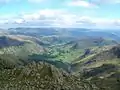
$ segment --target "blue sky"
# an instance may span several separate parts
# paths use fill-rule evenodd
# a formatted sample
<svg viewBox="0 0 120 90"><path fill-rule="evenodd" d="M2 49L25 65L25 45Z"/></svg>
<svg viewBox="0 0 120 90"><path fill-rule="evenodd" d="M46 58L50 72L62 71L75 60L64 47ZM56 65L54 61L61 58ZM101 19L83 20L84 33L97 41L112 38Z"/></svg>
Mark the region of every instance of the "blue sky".
<svg viewBox="0 0 120 90"><path fill-rule="evenodd" d="M47 27L77 27L92 28L111 29L119 29L120 27L120 0L0 0L0 27L4 28L5 27Z"/></svg>

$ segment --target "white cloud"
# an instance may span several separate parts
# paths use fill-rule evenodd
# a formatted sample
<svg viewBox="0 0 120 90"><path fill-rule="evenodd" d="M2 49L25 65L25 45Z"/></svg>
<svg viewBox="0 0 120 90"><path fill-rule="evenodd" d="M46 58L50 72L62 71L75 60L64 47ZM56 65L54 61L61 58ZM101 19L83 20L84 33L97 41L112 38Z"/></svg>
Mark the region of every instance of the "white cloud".
<svg viewBox="0 0 120 90"><path fill-rule="evenodd" d="M40 15L35 13L36 14L27 14L22 16L23 19L28 20L33 20L41 18L40 17Z"/></svg>
<svg viewBox="0 0 120 90"><path fill-rule="evenodd" d="M4 20L1 16L0 20L0 24L9 24L14 26L14 24L18 26L31 26L29 27L33 26L37 27L44 26L49 26L66 27L77 27L98 28L107 28L120 27L120 20L118 19L107 19L94 17L84 16L79 15L70 13L70 12L60 9L53 9L55 10L48 9L44 9L39 11L38 11L34 13L24 14L19 17L9 17L9 15L4 17Z"/></svg>
<svg viewBox="0 0 120 90"><path fill-rule="evenodd" d="M120 2L120 0L91 0L90 2L97 5L106 4L119 4Z"/></svg>
<svg viewBox="0 0 120 90"><path fill-rule="evenodd" d="M23 19L15 19L14 22L18 24L21 24L25 22Z"/></svg>
<svg viewBox="0 0 120 90"><path fill-rule="evenodd" d="M100 28L104 28L113 29L114 27L114 29L119 27L120 29L120 20L118 19L111 19L99 18L95 18L90 21L95 24L96 27Z"/></svg>
<svg viewBox="0 0 120 90"><path fill-rule="evenodd" d="M68 6L76 6L89 7L96 7L96 5L90 2L83 0L74 0L69 2L68 1Z"/></svg>
<svg viewBox="0 0 120 90"><path fill-rule="evenodd" d="M87 0L89 1L85 0L73 0L71 1L70 1L66 4L69 6L77 6L78 8L78 6L90 8L95 7L93 8L98 8L100 6L98 5L111 4L120 4L120 0Z"/></svg>

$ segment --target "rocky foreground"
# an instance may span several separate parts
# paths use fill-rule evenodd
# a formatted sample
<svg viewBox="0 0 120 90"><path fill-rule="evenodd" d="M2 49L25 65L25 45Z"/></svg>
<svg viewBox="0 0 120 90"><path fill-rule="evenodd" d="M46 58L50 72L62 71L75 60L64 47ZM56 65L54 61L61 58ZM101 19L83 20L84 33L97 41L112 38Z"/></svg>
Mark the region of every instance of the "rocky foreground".
<svg viewBox="0 0 120 90"><path fill-rule="evenodd" d="M32 63L27 65L27 66L19 68L9 69L5 69L0 71L0 90L99 90L95 85L90 83L89 81L83 80L77 77L70 75L61 69L59 69L49 64L41 62L36 64L35 62Z"/></svg>

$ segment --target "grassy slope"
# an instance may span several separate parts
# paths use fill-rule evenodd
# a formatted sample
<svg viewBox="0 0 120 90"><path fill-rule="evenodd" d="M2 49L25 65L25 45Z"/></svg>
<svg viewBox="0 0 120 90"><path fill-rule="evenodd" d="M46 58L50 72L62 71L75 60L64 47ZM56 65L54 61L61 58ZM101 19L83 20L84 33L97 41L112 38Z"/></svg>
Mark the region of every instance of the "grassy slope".
<svg viewBox="0 0 120 90"><path fill-rule="evenodd" d="M40 52L44 51L43 48L35 43L26 43L22 46L13 46L0 49L0 54L11 54L17 56L24 56L29 55L42 53Z"/></svg>
<svg viewBox="0 0 120 90"><path fill-rule="evenodd" d="M0 48L0 69L5 68L12 68L17 66L17 67L25 64L29 62L31 61L28 61L28 56L34 54L39 54L43 52L44 52L44 48L41 46L31 41L32 42L24 41L24 44L21 45L9 46L2 48ZM7 39L6 42L13 43L14 38L13 40L12 38L12 42L10 39ZM16 38L15 42L19 42L20 41ZM22 41L23 43L23 40Z"/></svg>
<svg viewBox="0 0 120 90"><path fill-rule="evenodd" d="M49 55L55 56L54 60L55 59L56 60L60 60L64 62L68 62L70 63L74 61L74 60L76 61L85 51L85 49L89 49L92 51L90 52L98 53L96 52L101 52L107 49L108 49L107 45L113 45L117 43L117 42L114 41L110 39L96 38L98 39L90 38L91 39L87 38L85 39L70 41L70 42L66 44L56 45L51 46L48 50L48 53L50 53ZM103 47L104 45L104 48L101 49L101 47Z"/></svg>
<svg viewBox="0 0 120 90"><path fill-rule="evenodd" d="M100 77L109 77L113 74L119 73L120 71L120 58L118 57L119 55L120 50L119 46L115 46L111 47L112 46L108 47L109 48L102 51L101 49L101 52L94 53L90 55L89 55L82 59L73 63L72 67L73 71L78 72L76 73L80 72L84 74L83 76L90 79L90 78L97 77L95 76ZM74 74L76 74L75 72Z"/></svg>

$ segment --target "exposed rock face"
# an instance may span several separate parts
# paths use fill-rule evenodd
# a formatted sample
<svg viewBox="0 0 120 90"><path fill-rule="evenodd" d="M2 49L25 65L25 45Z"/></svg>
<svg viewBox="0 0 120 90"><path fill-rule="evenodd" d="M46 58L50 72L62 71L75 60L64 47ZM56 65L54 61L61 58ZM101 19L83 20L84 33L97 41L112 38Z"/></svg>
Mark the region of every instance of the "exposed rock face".
<svg viewBox="0 0 120 90"><path fill-rule="evenodd" d="M120 45L118 46L116 46L111 49L111 53L114 53L115 56L117 56L117 58L120 58Z"/></svg>
<svg viewBox="0 0 120 90"><path fill-rule="evenodd" d="M74 76L70 75L61 69L61 70L49 64L45 63L37 63L37 64L33 62L33 63L26 66L22 68L17 69L17 68L10 70L5 70L1 72L0 77L0 88L8 88L6 89L11 88L9 89L13 90L13 88L21 88L23 90L24 88L24 90L29 88L33 90L100 90L98 89L93 85L89 83L91 82L89 82L80 80L80 79Z"/></svg>

